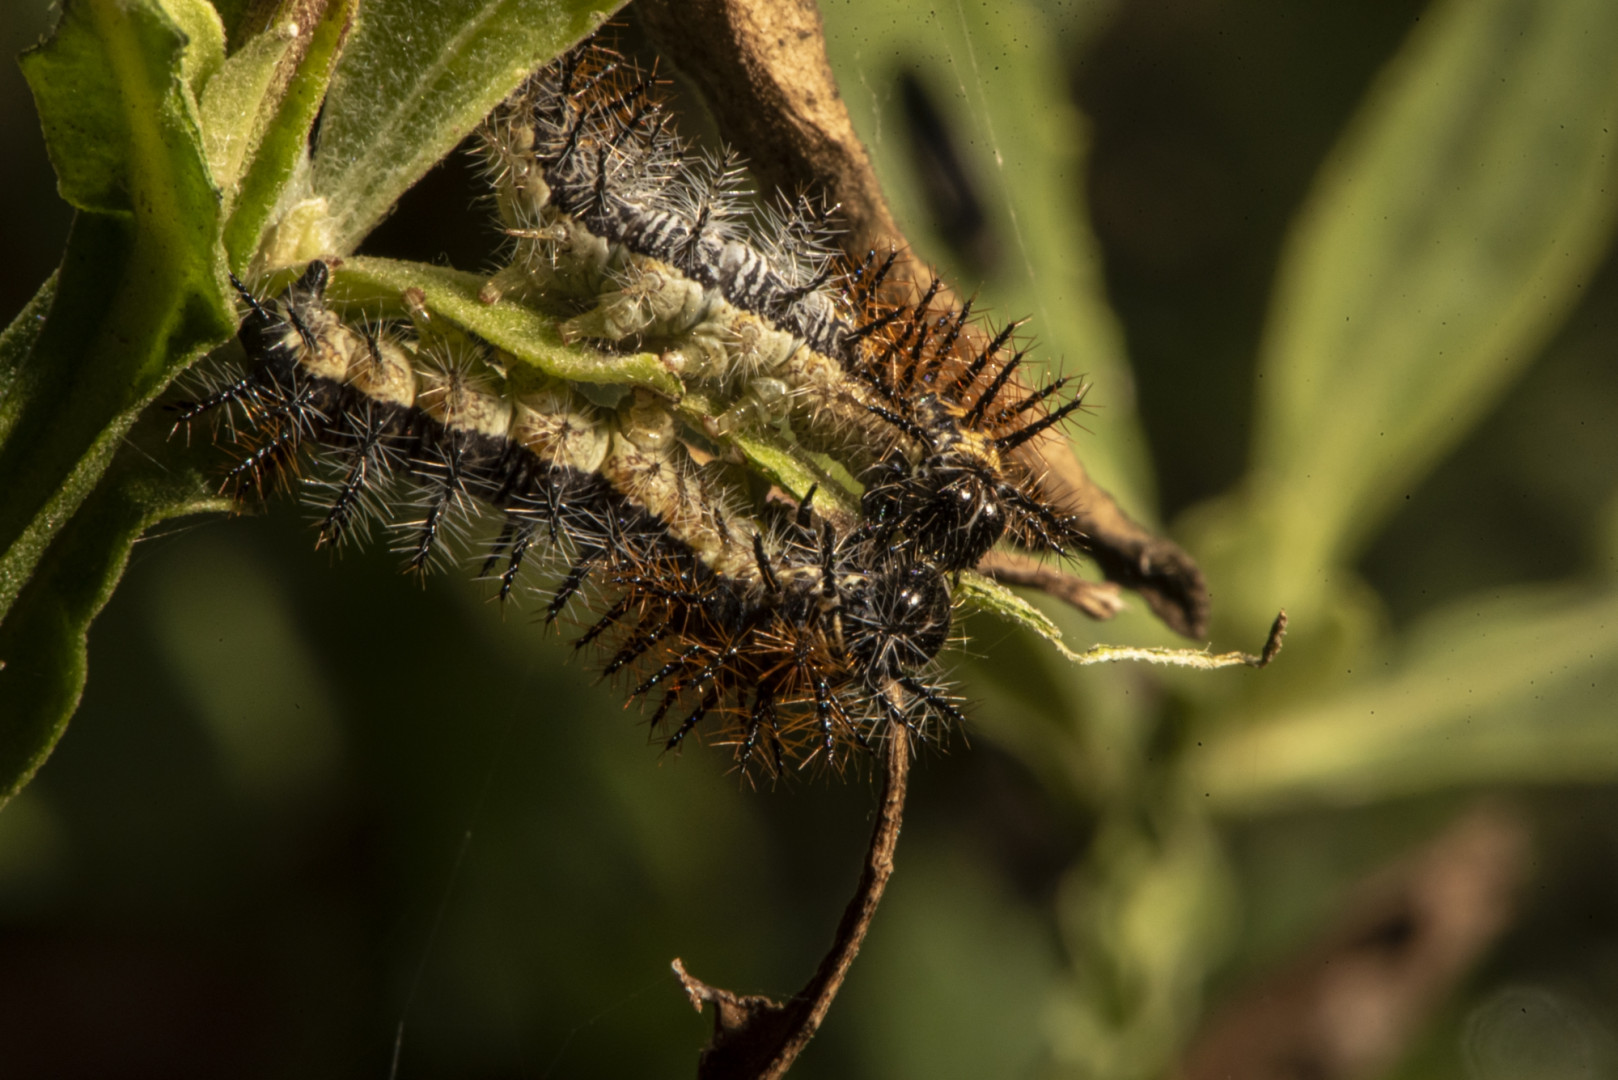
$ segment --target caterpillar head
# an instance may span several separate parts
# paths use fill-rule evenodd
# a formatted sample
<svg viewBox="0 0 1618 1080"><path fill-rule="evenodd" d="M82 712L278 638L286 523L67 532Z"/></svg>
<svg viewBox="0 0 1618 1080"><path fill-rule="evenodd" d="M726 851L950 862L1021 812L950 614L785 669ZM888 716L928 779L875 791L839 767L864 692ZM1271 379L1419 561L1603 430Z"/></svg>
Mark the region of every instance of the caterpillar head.
<svg viewBox="0 0 1618 1080"><path fill-rule="evenodd" d="M276 299L262 303L240 282L232 279L240 296L249 308L238 330L238 336L249 357L262 357L285 369L301 363L321 366L332 351L327 340L341 333L340 323L324 307L324 295L329 279L329 267L324 261L311 261L303 274Z"/></svg>
<svg viewBox="0 0 1618 1080"><path fill-rule="evenodd" d="M928 563L887 568L869 576L857 596L845 599L844 618L850 629L849 652L863 667L867 681L875 686L913 674L936 656L946 642L951 628L952 602L945 574Z"/></svg>
<svg viewBox="0 0 1618 1080"><path fill-rule="evenodd" d="M890 542L899 535L900 543L952 570L973 566L1006 533L1008 515L1004 490L1008 486L992 466L977 456L958 448L930 454L914 464L897 452L890 454L865 474L866 491L862 499L863 516L875 527L878 537Z"/></svg>

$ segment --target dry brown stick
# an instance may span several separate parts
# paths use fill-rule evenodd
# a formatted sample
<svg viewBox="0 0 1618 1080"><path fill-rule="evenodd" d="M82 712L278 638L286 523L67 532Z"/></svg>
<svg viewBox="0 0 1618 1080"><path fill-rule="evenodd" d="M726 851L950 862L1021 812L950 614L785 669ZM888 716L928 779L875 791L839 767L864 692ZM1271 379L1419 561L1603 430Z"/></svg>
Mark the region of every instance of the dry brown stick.
<svg viewBox="0 0 1618 1080"><path fill-rule="evenodd" d="M838 925L831 948L806 986L785 1004L757 995L742 996L707 984L688 974L679 958L672 963L674 971L698 1012L706 1002L715 1005L715 1028L710 1043L699 1059L698 1080L779 1080L815 1035L862 945L892 871L894 855L902 821L910 757L907 736L901 731L887 745L885 781L879 810L859 884Z"/></svg>
<svg viewBox="0 0 1618 1080"><path fill-rule="evenodd" d="M820 17L813 0L639 0L634 9L666 57L682 69L700 88L726 140L744 152L763 187L792 192L810 186L841 206L844 251L856 259L873 250L897 250L903 255L889 281L899 303L910 300L933 280L930 266L912 257L888 207L863 144L859 141L829 66ZM1064 437L1051 430L1012 452L1052 502L1074 516L1092 545L1091 553L1107 578L1139 593L1155 614L1174 630L1193 639L1205 636L1209 604L1205 582L1194 561L1178 546L1141 526L1092 480ZM948 289L940 290L937 304L953 303Z"/></svg>
<svg viewBox="0 0 1618 1080"><path fill-rule="evenodd" d="M1072 606L1091 618L1100 621L1109 620L1125 607L1118 585L1108 582L1093 582L1027 555L994 549L978 562L977 570L1000 583L1037 589Z"/></svg>

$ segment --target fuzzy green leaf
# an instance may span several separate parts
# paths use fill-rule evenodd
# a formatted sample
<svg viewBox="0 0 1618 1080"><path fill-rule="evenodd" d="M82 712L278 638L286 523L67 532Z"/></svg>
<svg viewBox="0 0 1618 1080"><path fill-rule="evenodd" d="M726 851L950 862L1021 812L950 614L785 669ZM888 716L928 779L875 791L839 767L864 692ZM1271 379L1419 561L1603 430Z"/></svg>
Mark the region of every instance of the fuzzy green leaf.
<svg viewBox="0 0 1618 1080"><path fill-rule="evenodd" d="M957 595L970 609L983 611L1010 622L1020 625L1066 652L1062 632L1046 615L1005 586L976 571L964 571L959 576Z"/></svg>
<svg viewBox="0 0 1618 1080"><path fill-rule="evenodd" d="M157 0L161 9L186 38L186 44L181 56L179 73L194 110L198 108L206 87L226 63L226 31L217 9L205 0Z"/></svg>
<svg viewBox="0 0 1618 1080"><path fill-rule="evenodd" d="M217 26L217 17L203 0L173 0L169 3L120 3L115 0L74 0L66 5L55 33L47 43L22 55L21 66L32 90L62 197L80 210L114 213L142 213L161 218L164 226L185 231L187 213L204 210L188 231L207 230L213 218L203 204L214 201L205 168L197 175L191 164L201 140L191 77L196 79L223 59L223 39L201 34L194 42L169 12L180 11L189 26Z"/></svg>
<svg viewBox="0 0 1618 1080"><path fill-rule="evenodd" d="M53 537L89 493L136 415L197 350L227 338L234 325L223 293L218 248L218 197L208 175L190 89L182 78L189 40L160 5L112 0L79 0L67 6L53 39L23 57L64 196L80 207L46 321L32 349L9 378L0 453L0 615L7 611Z"/></svg>
<svg viewBox="0 0 1618 1080"><path fill-rule="evenodd" d="M405 312L401 297L408 288L420 288L430 311L479 336L518 359L560 379L582 382L646 386L676 400L681 396L681 384L653 354L617 355L563 342L555 321L519 303L508 301L486 304L477 297L486 279L473 274L436 266L376 258L349 258L333 270L330 295L336 303L399 316Z"/></svg>
<svg viewBox="0 0 1618 1080"><path fill-rule="evenodd" d="M327 253L346 254L387 214L400 196L456 145L533 70L598 27L624 0L374 0L366 4L360 23L333 77L313 166L313 195L325 201L329 220L319 228Z"/></svg>
<svg viewBox="0 0 1618 1080"><path fill-rule="evenodd" d="M854 500L841 483L823 470L794 444L776 436L773 431L744 429L729 434L723 439L738 449L754 471L785 491L800 499L815 488L815 505L822 508L832 507L849 516L855 513ZM711 407L704 414L715 415Z"/></svg>
<svg viewBox="0 0 1618 1080"><path fill-rule="evenodd" d="M263 78L267 59L274 57L266 90L281 86L281 92L260 96L249 126L240 135L249 163L239 180L223 235L233 270L244 271L254 257L275 210L300 171L308 168L307 151L310 132L322 105L339 56L355 21L360 0L328 0L311 26L296 26L298 34L284 50L277 46L289 24L267 30L232 57L217 83L228 73L249 88ZM242 64L240 72L228 72L228 65ZM308 5L297 5L307 13Z"/></svg>
<svg viewBox="0 0 1618 1080"><path fill-rule="evenodd" d="M1078 653L1065 644L1061 630L1050 618L996 581L975 571L963 571L958 576L957 596L971 609L984 611L1028 629L1054 646L1064 659L1079 666L1131 662L1208 671L1239 666L1262 666L1258 655L1239 652L1216 653L1202 649L1096 644Z"/></svg>
<svg viewBox="0 0 1618 1080"><path fill-rule="evenodd" d="M270 28L254 37L226 61L200 97L200 117L210 171L215 181L230 199L253 150L260 120L260 105L268 97L277 74L298 39L291 25Z"/></svg>
<svg viewBox="0 0 1618 1080"><path fill-rule="evenodd" d="M58 278L54 272L0 336L0 445L4 444L7 435L22 413L25 402L23 395L11 392L14 384L22 374L28 359L41 333L57 292Z"/></svg>
<svg viewBox="0 0 1618 1080"><path fill-rule="evenodd" d="M75 0L66 6L54 37L22 59L64 197L79 208L60 271L6 334L0 354L6 396L0 413L0 664L0 714L7 719L0 742L0 789L8 798L48 754L77 699L84 672L83 634L122 571L130 544L140 528L180 505L170 488L97 486L136 416L195 353L229 336L234 324L224 296L219 245L219 201L204 158L194 90L224 58L217 19L202 1Z"/></svg>

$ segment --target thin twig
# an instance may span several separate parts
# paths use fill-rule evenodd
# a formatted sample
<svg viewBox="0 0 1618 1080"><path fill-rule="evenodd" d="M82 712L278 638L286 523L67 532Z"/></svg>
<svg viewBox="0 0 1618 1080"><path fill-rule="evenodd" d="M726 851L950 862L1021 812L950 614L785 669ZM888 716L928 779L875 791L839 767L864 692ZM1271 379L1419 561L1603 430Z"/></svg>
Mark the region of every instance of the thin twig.
<svg viewBox="0 0 1618 1080"><path fill-rule="evenodd" d="M1081 652L1075 652L1056 640L1052 642L1071 662L1083 666L1124 661L1131 661L1208 670L1237 666L1263 668L1275 659L1282 647L1288 623L1287 613L1282 609L1273 622L1261 651L1257 654L1237 651L1217 654L1204 650L1105 645L1097 645Z"/></svg>
<svg viewBox="0 0 1618 1080"><path fill-rule="evenodd" d="M699 1058L698 1080L777 1080L784 1075L818 1030L861 947L893 869L893 860L902 820L910 758L907 736L901 730L887 743L885 780L880 807L859 884L839 923L832 946L805 987L784 1004L756 995L743 996L709 985L688 974L679 958L671 965L695 1008L700 1012L706 1002L715 1005L715 1027L711 1042Z"/></svg>
<svg viewBox="0 0 1618 1080"><path fill-rule="evenodd" d="M1111 582L1093 582L1027 555L992 549L975 567L981 573L1003 584L1037 589L1074 607L1089 617L1098 621L1109 620L1125 608L1119 585Z"/></svg>
<svg viewBox="0 0 1618 1080"><path fill-rule="evenodd" d="M1424 1021L1452 995L1454 988L1509 926L1530 864L1530 833L1520 812L1505 804L1484 803L1464 814L1423 848L1385 868L1351 892L1347 910L1329 929L1288 963L1231 997L1206 1023L1176 1074L1190 1080L1300 1080L1359 1080L1384 1074L1424 1029Z"/></svg>

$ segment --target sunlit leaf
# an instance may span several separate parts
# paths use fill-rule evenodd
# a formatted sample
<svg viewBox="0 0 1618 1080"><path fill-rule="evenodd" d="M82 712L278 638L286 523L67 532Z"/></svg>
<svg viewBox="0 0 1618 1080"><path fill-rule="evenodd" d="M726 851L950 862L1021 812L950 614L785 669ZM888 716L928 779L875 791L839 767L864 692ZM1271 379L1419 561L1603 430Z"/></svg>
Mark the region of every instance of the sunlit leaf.
<svg viewBox="0 0 1618 1080"><path fill-rule="evenodd" d="M823 473L806 453L769 431L744 428L725 436L720 440L735 445L755 472L788 493L802 499L813 487L815 494L813 504L823 510L836 506L846 516L856 512L855 502L850 494L834 479ZM700 415L694 418L700 423Z"/></svg>
<svg viewBox="0 0 1618 1080"><path fill-rule="evenodd" d="M200 99L200 118L210 171L215 181L230 197L253 148L261 101L265 99L280 68L297 40L293 26L285 25L270 28L254 37L228 59L214 78L210 80Z"/></svg>
<svg viewBox="0 0 1618 1080"><path fill-rule="evenodd" d="M303 3L283 5L306 17L319 14L310 26L287 21L270 26L233 55L204 95L204 117L211 161L221 142L232 167L226 176L216 176L232 197L223 236L233 269L242 273L258 250L260 240L286 190L307 163L308 140L338 58L355 19L360 0L330 0L318 7Z"/></svg>
<svg viewBox="0 0 1618 1080"><path fill-rule="evenodd" d="M1236 666L1260 666L1257 655L1240 652L1214 653L1205 649L1099 644L1077 652L1065 645L1060 628L1048 617L1001 584L975 571L963 571L959 576L959 596L969 607L990 613L1028 629L1053 645L1064 658L1079 666L1134 662L1207 671Z"/></svg>
<svg viewBox="0 0 1618 1080"><path fill-rule="evenodd" d="M962 601L974 609L990 613L998 617L1022 626L1049 642L1061 644L1062 632L1047 616L1008 588L988 577L972 570L961 573L957 591Z"/></svg>
<svg viewBox="0 0 1618 1080"><path fill-rule="evenodd" d="M223 56L223 39L201 35L193 42L170 13L178 10L192 26L217 24L217 17L203 0L174 0L170 3L118 3L113 0L76 0L65 5L62 19L49 42L24 54L20 62L33 94L62 197L80 210L143 214L168 227L191 234L210 233L212 195L205 171L195 169L200 138L193 87L185 78L216 67ZM190 223L183 215L201 210L200 219Z"/></svg>
<svg viewBox="0 0 1618 1080"><path fill-rule="evenodd" d="M219 13L209 0L158 0L158 5L185 37L186 45L181 55L180 76L194 110L198 109L206 87L226 62L226 32Z"/></svg>

